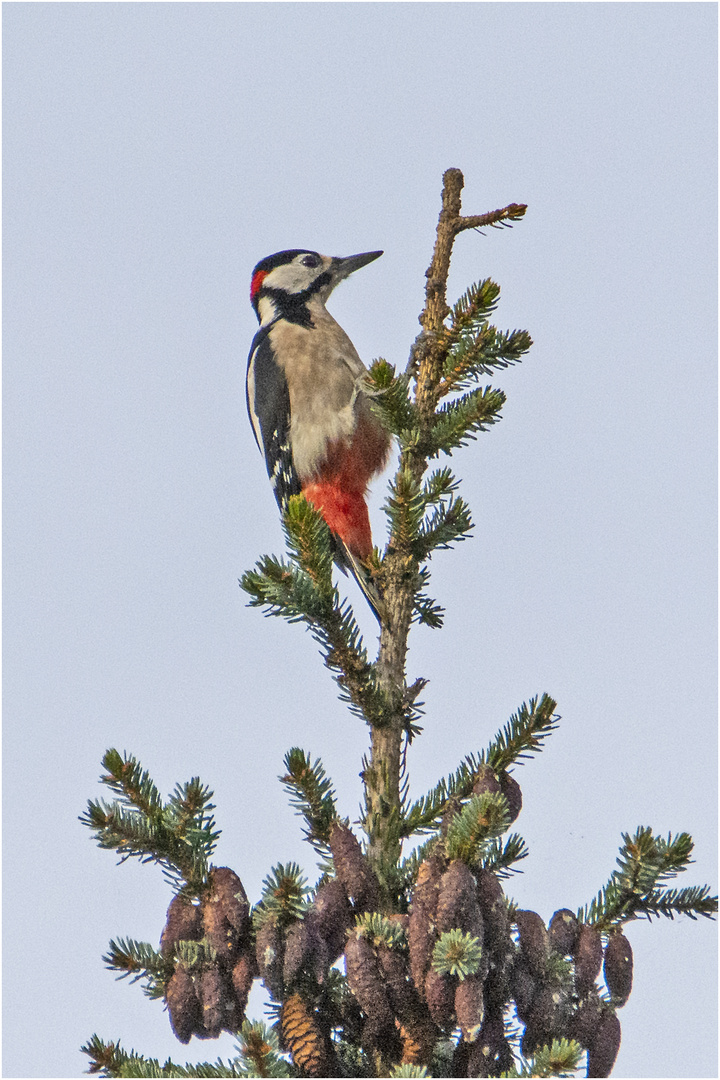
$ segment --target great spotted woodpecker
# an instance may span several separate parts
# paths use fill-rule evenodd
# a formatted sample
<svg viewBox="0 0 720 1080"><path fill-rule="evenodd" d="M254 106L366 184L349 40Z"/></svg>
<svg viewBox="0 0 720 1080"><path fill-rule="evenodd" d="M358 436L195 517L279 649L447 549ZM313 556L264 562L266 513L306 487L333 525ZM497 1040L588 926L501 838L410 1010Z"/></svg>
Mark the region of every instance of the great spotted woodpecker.
<svg viewBox="0 0 720 1080"><path fill-rule="evenodd" d="M336 284L383 254L380 250L343 258L323 256L310 250L293 249L280 252L261 260L253 270L250 295L260 326L251 346L247 372L247 406L256 440L265 457L268 473L281 513L292 495L302 492L322 515L332 533L337 565L350 569L379 620L382 606L365 564L373 549L366 497L369 480L386 466L392 438L370 408L365 378L367 371L348 336L326 310L326 303Z"/></svg>

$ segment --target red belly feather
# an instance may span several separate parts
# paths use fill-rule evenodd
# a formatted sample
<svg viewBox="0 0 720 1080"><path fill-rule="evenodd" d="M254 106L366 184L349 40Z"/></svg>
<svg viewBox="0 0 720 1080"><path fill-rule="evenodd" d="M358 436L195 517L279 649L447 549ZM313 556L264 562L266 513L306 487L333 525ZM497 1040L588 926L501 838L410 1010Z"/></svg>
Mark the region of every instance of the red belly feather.
<svg viewBox="0 0 720 1080"><path fill-rule="evenodd" d="M339 440L329 446L326 460L316 475L303 485L303 494L322 515L331 531L339 537L353 554L364 561L371 555L373 546L368 511L365 499L369 480L385 467L390 447L390 437L371 417L361 415L351 441Z"/></svg>

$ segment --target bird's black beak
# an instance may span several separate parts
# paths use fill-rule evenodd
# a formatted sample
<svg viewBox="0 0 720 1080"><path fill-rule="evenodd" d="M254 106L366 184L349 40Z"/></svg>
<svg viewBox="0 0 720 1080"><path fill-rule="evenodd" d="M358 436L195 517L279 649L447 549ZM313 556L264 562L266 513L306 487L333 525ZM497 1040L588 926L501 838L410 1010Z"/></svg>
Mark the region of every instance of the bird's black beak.
<svg viewBox="0 0 720 1080"><path fill-rule="evenodd" d="M338 282L344 279L358 269L359 269L380 257L384 251L374 251L359 254L347 257L336 257L332 259L331 269L334 280Z"/></svg>

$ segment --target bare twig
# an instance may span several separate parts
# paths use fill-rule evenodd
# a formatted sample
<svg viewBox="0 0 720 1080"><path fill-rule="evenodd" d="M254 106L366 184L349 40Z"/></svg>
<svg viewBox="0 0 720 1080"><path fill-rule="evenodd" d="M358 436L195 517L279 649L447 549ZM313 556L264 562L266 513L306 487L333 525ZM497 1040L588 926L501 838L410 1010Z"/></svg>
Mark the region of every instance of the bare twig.
<svg viewBox="0 0 720 1080"><path fill-rule="evenodd" d="M406 655L419 569L417 558L403 546L401 538L391 535L379 576L386 608L376 666L378 682L390 707L389 720L381 726L372 726L370 755L363 774L366 794L365 828L368 836L368 855L383 885L385 908L391 909L393 872L401 855L401 804L402 740L406 725L408 691L405 680ZM464 180L460 169L449 169L444 173L441 210L432 260L426 274L426 302L419 319L423 330L412 348L408 369L415 377L415 402L423 422L430 424L439 398L439 387L446 346L440 341L444 322L450 311L446 298L447 282L453 245L456 236L466 229L507 223L523 216L526 207L517 203L482 215L461 217L461 196ZM408 473L419 483L427 468L427 457L416 448L407 448L400 457L399 474Z"/></svg>

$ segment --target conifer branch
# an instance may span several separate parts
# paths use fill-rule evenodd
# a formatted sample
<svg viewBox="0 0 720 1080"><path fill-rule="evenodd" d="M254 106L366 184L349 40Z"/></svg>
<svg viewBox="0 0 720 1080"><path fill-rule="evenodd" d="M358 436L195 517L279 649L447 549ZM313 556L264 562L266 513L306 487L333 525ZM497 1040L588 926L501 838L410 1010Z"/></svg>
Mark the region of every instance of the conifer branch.
<svg viewBox="0 0 720 1080"><path fill-rule="evenodd" d="M354 713L371 725L382 725L387 722L388 704L378 681L374 664L370 663L351 606L346 602L341 602L337 588L332 584L333 547L329 530L321 516L301 495L290 498L284 524L288 545L299 566L266 555L257 563L256 570L244 573L240 585L251 597L250 606L265 608L265 614L284 618L290 622L305 622L321 648L324 661L341 689L340 697Z"/></svg>
<svg viewBox="0 0 720 1080"><path fill-rule="evenodd" d="M503 1078L508 1078L551 1077L565 1077L572 1076L579 1067L584 1051L582 1046L576 1041L564 1038L553 1039L550 1045L541 1047L533 1056L518 1068L514 1068L500 1074Z"/></svg>
<svg viewBox="0 0 720 1080"><path fill-rule="evenodd" d="M495 840L507 829L508 810L507 801L502 794L486 792L481 795L473 796L462 809L452 819L448 827L445 842L445 848L449 859L461 859L470 866L477 864L484 854L487 842Z"/></svg>
<svg viewBox="0 0 720 1080"><path fill-rule="evenodd" d="M410 377L407 373L396 376L394 367L382 359L375 360L369 370L369 392L372 410L379 416L386 428L394 434L402 446L410 437L409 433L418 427L419 417L409 394Z"/></svg>
<svg viewBox="0 0 720 1080"><path fill-rule="evenodd" d="M438 409L421 445L422 450L428 458L433 457L442 452L449 454L455 449L466 444L497 421L503 405L506 399L504 393L489 387L472 391L453 401L445 404Z"/></svg>
<svg viewBox="0 0 720 1080"><path fill-rule="evenodd" d="M284 761L287 772L280 778L290 795L291 804L306 821L305 837L312 845L320 856L327 857L329 853L328 843L331 825L338 817L333 785L325 773L324 768L319 758L312 764L309 757L300 748L292 748L286 755Z"/></svg>
<svg viewBox="0 0 720 1080"><path fill-rule="evenodd" d="M481 763L487 764L497 773L505 771L513 764L520 764L532 754L540 752L543 748L545 739L557 728L560 717L555 714L556 701L544 693L539 701L537 697L531 698L528 706L524 703L510 719L481 758Z"/></svg>
<svg viewBox="0 0 720 1080"><path fill-rule="evenodd" d="M354 932L357 936L365 937L374 947L384 944L390 949L400 947L406 944L406 933L401 924L375 912L369 912L356 916Z"/></svg>
<svg viewBox="0 0 720 1080"><path fill-rule="evenodd" d="M404 815L401 835L408 836L434 829L442 816L450 799L465 799L470 795L479 769L484 765L488 765L498 774L504 772L514 763L520 764L527 757L542 750L545 738L556 728L559 718L555 714L556 702L546 694L539 700L532 698L527 706L524 702L486 750L478 754L468 755L453 774L439 782L434 789L414 803Z"/></svg>
<svg viewBox="0 0 720 1080"><path fill-rule="evenodd" d="M111 939L108 953L101 958L108 969L118 972L118 979L130 978L131 984L145 979L144 992L150 999L162 998L166 983L173 970L164 957L147 943L127 938L120 938L116 941Z"/></svg>
<svg viewBox="0 0 720 1080"><path fill-rule="evenodd" d="M487 844L484 851L479 860L482 868L492 871L499 879L507 878L513 873L518 872L514 864L528 857L529 851L523 838L514 833L507 837L504 844L498 837Z"/></svg>
<svg viewBox="0 0 720 1080"><path fill-rule="evenodd" d="M191 1078L246 1078L252 1076L291 1076L289 1068L285 1063L286 1072L250 1072L231 1063L226 1064L219 1059L215 1065L204 1063L196 1066L176 1064L169 1059L161 1066L157 1059L146 1058L134 1052L129 1053L123 1050L119 1042L105 1042L94 1034L80 1050L90 1058L88 1073L110 1078L119 1077L158 1078L170 1077Z"/></svg>
<svg viewBox="0 0 720 1080"><path fill-rule="evenodd" d="M290 1077L293 1073L288 1062L281 1054L276 1032L263 1023L245 1021L242 1025L238 1047L239 1054L236 1064L239 1068L235 1075L245 1077Z"/></svg>
<svg viewBox="0 0 720 1080"><path fill-rule="evenodd" d="M433 950L432 963L433 969L440 974L445 974L456 977L462 981L468 976L476 974L480 967L483 952L480 940L469 933L456 928L441 934L436 943Z"/></svg>
<svg viewBox="0 0 720 1080"><path fill-rule="evenodd" d="M617 861L619 869L613 872L608 882L593 901L578 912L578 919L605 931L637 919L663 915L672 919L676 913L695 918L699 916L710 918L718 912L718 898L710 895L709 886L685 888L681 890L658 888L658 884L672 879L687 868L691 861L692 841L687 832L665 839L654 835L649 827L640 827L633 836L623 833L623 841Z"/></svg>
<svg viewBox="0 0 720 1080"><path fill-rule="evenodd" d="M119 802L131 809L137 809L150 819L162 817L162 801L157 788L149 775L134 758L120 754L116 749L110 748L103 757L102 764L108 771L100 780L119 796Z"/></svg>
<svg viewBox="0 0 720 1080"><path fill-rule="evenodd" d="M513 203L503 208L481 215L475 215L460 217L455 227L457 233L469 229L474 229L486 227L511 227L513 222L523 217L527 209L526 205Z"/></svg>
<svg viewBox="0 0 720 1080"><path fill-rule="evenodd" d="M81 823L92 829L99 847L118 851L121 863L134 856L144 862L156 862L177 890L184 889L191 895L199 895L206 881L209 861L219 837L211 811L215 808L210 801L213 793L196 778L183 785L178 785L167 803L163 805L149 776L132 757L121 758L116 750L110 749L103 758L103 765L110 771L100 779L122 796L110 805L102 800L89 800L86 812L80 818Z"/></svg>
<svg viewBox="0 0 720 1080"><path fill-rule="evenodd" d="M306 898L309 892L307 881L298 864L293 862L286 864L279 864L273 868L263 881L263 893L260 901L253 911L253 920L257 928L271 916L276 917L282 925L288 925L293 921L303 917L307 904Z"/></svg>

